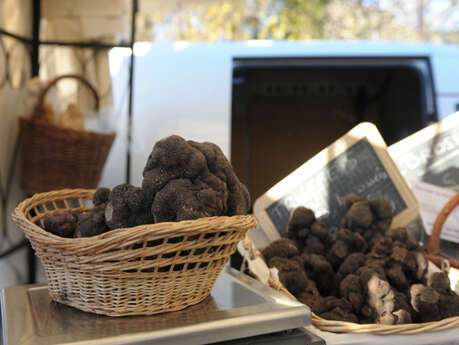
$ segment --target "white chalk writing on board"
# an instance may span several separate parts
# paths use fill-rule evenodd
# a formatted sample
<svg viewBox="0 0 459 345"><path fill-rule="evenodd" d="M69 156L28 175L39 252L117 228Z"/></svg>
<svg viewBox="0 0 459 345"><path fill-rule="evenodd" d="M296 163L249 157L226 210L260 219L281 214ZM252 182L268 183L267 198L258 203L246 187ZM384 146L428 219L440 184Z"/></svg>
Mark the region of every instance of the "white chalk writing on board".
<svg viewBox="0 0 459 345"><path fill-rule="evenodd" d="M459 111L439 122L423 129L395 144L389 147L389 151L405 179L410 180L417 180L443 187L453 188L459 190Z"/></svg>
<svg viewBox="0 0 459 345"><path fill-rule="evenodd" d="M353 193L365 198L384 198L390 202L395 213L394 226L404 226L417 216L418 210L415 198L405 181L387 152L387 148L379 132L374 125L363 122L305 163L274 186L256 201L254 205L254 212L265 235L272 241L284 235L290 214L296 206L305 206L311 208L332 233L338 231L340 218L344 215L343 200L345 195Z"/></svg>
<svg viewBox="0 0 459 345"><path fill-rule="evenodd" d="M344 216L343 199L347 194L354 193L364 198L375 198L382 197L391 201L395 215L400 213L407 207L401 196L368 140L363 138L329 163L313 176L305 181L276 202L267 208L267 212L278 232L284 236L289 216L295 207L306 206L313 208L317 217L334 233L338 230L340 220Z"/></svg>

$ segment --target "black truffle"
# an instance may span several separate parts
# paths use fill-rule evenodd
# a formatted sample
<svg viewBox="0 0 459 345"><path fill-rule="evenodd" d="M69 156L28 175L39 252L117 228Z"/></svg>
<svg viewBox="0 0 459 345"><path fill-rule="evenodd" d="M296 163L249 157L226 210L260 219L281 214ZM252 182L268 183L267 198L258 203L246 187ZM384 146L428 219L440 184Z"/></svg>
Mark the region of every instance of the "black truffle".
<svg viewBox="0 0 459 345"><path fill-rule="evenodd" d="M105 208L105 219L107 226L111 229L130 227L146 224L153 223L153 219L150 211L151 205L148 197L143 189L129 184L122 184L115 187L111 192L109 196L109 200Z"/></svg>
<svg viewBox="0 0 459 345"><path fill-rule="evenodd" d="M439 309L441 316L441 318L446 318L450 317L459 316L459 296L457 295L453 292L452 294L440 294L439 299Z"/></svg>
<svg viewBox="0 0 459 345"><path fill-rule="evenodd" d="M302 206L295 208L290 217L287 227L287 237L295 242L295 244L301 252L305 245L306 238L309 234L311 225L315 220L315 216L313 211Z"/></svg>
<svg viewBox="0 0 459 345"><path fill-rule="evenodd" d="M315 254L304 254L302 255L305 271L307 276L315 281L318 289L321 294L326 296L327 295L334 294L336 289L335 278L335 274L333 269L331 265L324 256Z"/></svg>
<svg viewBox="0 0 459 345"><path fill-rule="evenodd" d="M105 220L105 204L95 206L95 207L78 215L78 222L75 230L74 237L88 237L95 236L110 230L107 226Z"/></svg>
<svg viewBox="0 0 459 345"><path fill-rule="evenodd" d="M374 220L374 217L369 204L367 201L359 201L353 203L347 212L344 219L345 219L347 227L352 230L357 231L361 228L368 228Z"/></svg>
<svg viewBox="0 0 459 345"><path fill-rule="evenodd" d="M393 263L389 269L387 271L387 277L389 281L394 287L400 291L406 291L409 287L409 282L405 274L401 265L401 264L397 263Z"/></svg>
<svg viewBox="0 0 459 345"><path fill-rule="evenodd" d="M110 193L111 192L109 188L101 187L97 189L93 196L93 204L96 206L104 204L108 201Z"/></svg>
<svg viewBox="0 0 459 345"><path fill-rule="evenodd" d="M279 279L284 286L294 295L297 296L306 289L308 283L308 279L303 269L296 260L289 259L284 257L274 257L269 260L269 267L276 267L279 272Z"/></svg>
<svg viewBox="0 0 459 345"><path fill-rule="evenodd" d="M59 212L61 213L56 213L46 216L43 221L44 223L44 228L48 231L56 235L63 237L69 238L73 237L77 222L77 218L73 213L69 212Z"/></svg>
<svg viewBox="0 0 459 345"><path fill-rule="evenodd" d="M356 315L352 313L344 311L344 310L339 307L336 308L328 312L322 313L320 316L325 319L331 320L335 320L347 322L357 323L358 319Z"/></svg>
<svg viewBox="0 0 459 345"><path fill-rule="evenodd" d="M226 157L217 145L210 143L200 143L185 140L179 136L173 135L158 141L153 148L143 172L142 187L145 191L147 196L152 202L152 212L155 222L168 221L178 221L209 216L216 216L246 214L250 207L250 198L246 187L239 181Z"/></svg>
<svg viewBox="0 0 459 345"><path fill-rule="evenodd" d="M338 268L345 259L349 254L349 249L345 242L341 240L336 240L333 244L331 248L328 253L327 257L329 261L333 266L335 269Z"/></svg>
<svg viewBox="0 0 459 345"><path fill-rule="evenodd" d="M432 274L431 275L428 280L428 285L436 291L441 294L449 294L451 293L450 280L447 274L443 272L436 272Z"/></svg>
<svg viewBox="0 0 459 345"><path fill-rule="evenodd" d="M423 322L436 321L441 319L441 316L439 308L439 304L440 296L433 288L420 284L415 284L410 287L411 304L413 308L417 313L417 317L419 321Z"/></svg>
<svg viewBox="0 0 459 345"><path fill-rule="evenodd" d="M348 256L341 264L337 272L336 277L338 282L344 279L349 274L357 272L358 269L365 264L365 255L361 253L353 253Z"/></svg>
<svg viewBox="0 0 459 345"><path fill-rule="evenodd" d="M309 278L306 286L304 290L299 293L297 297L299 301L307 305L313 310L317 309L317 305L321 303L322 298L320 294L314 281L310 279Z"/></svg>
<svg viewBox="0 0 459 345"><path fill-rule="evenodd" d="M323 255L326 253L326 248L324 244L315 236L311 235L309 235L306 240L305 243L305 247L303 248L303 252L307 253L311 253Z"/></svg>
<svg viewBox="0 0 459 345"><path fill-rule="evenodd" d="M349 274L341 281L339 287L340 295L350 301L353 307L354 312L360 313L364 301L364 297L361 285L359 279L358 275L353 274Z"/></svg>
<svg viewBox="0 0 459 345"><path fill-rule="evenodd" d="M262 254L265 260L265 262L269 262L273 257L280 257L289 258L299 255L298 250L293 241L289 239L284 238L275 241L270 244L261 251Z"/></svg>
<svg viewBox="0 0 459 345"><path fill-rule="evenodd" d="M353 232L347 229L343 228L338 231L337 235L337 239L343 241L347 245L350 252L362 252L362 253L367 251L367 244L365 240L360 233L356 232Z"/></svg>
<svg viewBox="0 0 459 345"><path fill-rule="evenodd" d="M368 202L375 217L381 220L384 219L392 218L392 208L391 206L386 200L378 198L374 198L376 199L369 199Z"/></svg>

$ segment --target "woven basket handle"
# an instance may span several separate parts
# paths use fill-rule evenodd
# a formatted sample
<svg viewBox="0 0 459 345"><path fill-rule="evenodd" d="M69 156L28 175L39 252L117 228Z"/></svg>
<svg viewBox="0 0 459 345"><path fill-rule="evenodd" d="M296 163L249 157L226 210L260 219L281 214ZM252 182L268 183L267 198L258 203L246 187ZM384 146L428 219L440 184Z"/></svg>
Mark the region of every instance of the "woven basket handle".
<svg viewBox="0 0 459 345"><path fill-rule="evenodd" d="M95 102L95 110L98 111L100 107L100 98L96 89L88 80L81 76L76 74L67 74L61 75L56 77L49 82L40 92L35 106L32 115L31 119L37 119L43 115L43 105L45 97L47 93L59 80L64 79L74 79L78 80L88 87L94 96Z"/></svg>
<svg viewBox="0 0 459 345"><path fill-rule="evenodd" d="M443 208L438 215L435 221L426 252L426 256L433 262L440 267L441 267L443 261L445 260L449 261L450 265L456 268L459 268L459 260L454 259L450 258L445 258L440 255L439 246L440 248L440 235L444 224L446 220L450 214L459 204L459 194L456 194Z"/></svg>

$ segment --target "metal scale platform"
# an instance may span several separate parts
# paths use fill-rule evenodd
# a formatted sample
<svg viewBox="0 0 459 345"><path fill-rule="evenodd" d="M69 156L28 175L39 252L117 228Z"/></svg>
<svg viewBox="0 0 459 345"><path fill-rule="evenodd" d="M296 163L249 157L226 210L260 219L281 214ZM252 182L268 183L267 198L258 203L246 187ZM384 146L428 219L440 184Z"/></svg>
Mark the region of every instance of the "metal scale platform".
<svg viewBox="0 0 459 345"><path fill-rule="evenodd" d="M310 324L310 309L304 305L288 298L282 294L239 272L228 267L220 275L209 297L201 303L181 311L149 316L107 317L84 312L52 301L49 296L46 285L32 285L7 288L2 291L2 323L3 345L77 345L163 344L186 345L218 343L227 345L246 344L289 344L293 345L326 344L323 340L302 328Z"/></svg>

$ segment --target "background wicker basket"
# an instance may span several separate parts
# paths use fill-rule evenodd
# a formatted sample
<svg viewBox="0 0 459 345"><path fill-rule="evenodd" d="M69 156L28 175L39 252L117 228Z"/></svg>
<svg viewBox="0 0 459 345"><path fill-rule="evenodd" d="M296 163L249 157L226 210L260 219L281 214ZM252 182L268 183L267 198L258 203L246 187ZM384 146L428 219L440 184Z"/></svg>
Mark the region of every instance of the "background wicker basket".
<svg viewBox="0 0 459 345"><path fill-rule="evenodd" d="M49 82L46 87L41 90L39 97L30 117L20 117L20 142L21 164L21 176L20 181L22 189L29 195L40 192L65 188L95 188L99 182L104 165L114 139L115 133L108 134L77 130L60 127L40 120L44 112L43 107L45 97L50 88L54 86L58 81L66 78L75 79L81 82L91 90L95 99L95 109L99 111L99 97L97 91L87 80L80 76L71 74L58 76Z"/></svg>
<svg viewBox="0 0 459 345"><path fill-rule="evenodd" d="M44 230L39 226L46 215L69 209L79 213L92 206L91 200L94 190L76 189L37 194L18 205L13 214L13 219L24 232L44 266L52 299L85 311L113 316L151 314L179 310L204 300L209 294L219 274L240 241L248 230L256 227L256 219L251 215L227 217L214 217L188 221L160 223L115 230L94 237L69 239L56 236Z"/></svg>
<svg viewBox="0 0 459 345"><path fill-rule="evenodd" d="M416 334L426 332L439 331L450 328L459 327L459 316L448 318L434 322L393 325L373 324L362 324L324 319L312 312L312 321L313 325L323 331L339 333L369 333L382 335L399 334ZM425 250L427 258L439 266L444 266L445 262L454 267L458 267L458 260L443 257L439 255L440 236L443 225L449 215L455 207L459 205L459 194L456 194L444 207L436 219L432 233L430 237L428 246ZM283 285L279 280L271 279L268 282L269 286L287 295L292 299L296 299ZM243 243L247 254L253 244L247 236ZM262 257L261 252L254 254Z"/></svg>
<svg viewBox="0 0 459 345"><path fill-rule="evenodd" d="M452 266L459 269L459 260L451 258L445 258L440 255L440 237L443 226L446 221L447 217L451 214L452 210L459 205L459 194L456 194L442 209L436 219L433 226L432 233L430 237L428 245L425 251L427 258L441 268L442 263L446 260Z"/></svg>

